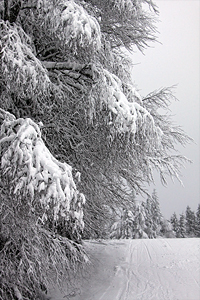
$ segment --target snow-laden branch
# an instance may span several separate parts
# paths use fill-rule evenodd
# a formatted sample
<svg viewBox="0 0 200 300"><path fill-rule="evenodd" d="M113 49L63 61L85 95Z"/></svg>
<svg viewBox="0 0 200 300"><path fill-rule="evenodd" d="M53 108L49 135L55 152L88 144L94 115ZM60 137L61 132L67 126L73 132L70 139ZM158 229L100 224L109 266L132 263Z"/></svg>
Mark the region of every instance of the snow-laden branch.
<svg viewBox="0 0 200 300"><path fill-rule="evenodd" d="M82 230L84 226L83 217L83 206L85 202L85 197L77 189L72 174L72 167L66 163L62 163L53 156L46 147L41 137L40 127L29 118L25 119L21 118L19 119L11 118L1 109L0 116L8 116L2 123L0 135L0 144L4 146L5 150L1 158L1 171L10 184L12 192L18 199L26 199L33 208L39 204L41 205L43 213L42 216L42 221L46 221L50 211L55 222L61 217L67 219L72 218L74 221L74 230L78 229Z"/></svg>
<svg viewBox="0 0 200 300"><path fill-rule="evenodd" d="M113 1L112 1L114 6L120 11L124 12L125 11L129 11L129 14L131 11L132 15L136 10L140 8L140 2L136 1L128 0L115 0Z"/></svg>
<svg viewBox="0 0 200 300"><path fill-rule="evenodd" d="M3 19L0 23L0 50L1 54L0 61L0 70L4 75L4 80L6 83L6 87L8 91L11 90L18 95L23 97L27 97L48 93L50 85L50 80L47 72L40 62L34 54L34 48L32 47L31 40L25 33L21 28L16 25L10 25L9 22L4 22Z"/></svg>
<svg viewBox="0 0 200 300"><path fill-rule="evenodd" d="M121 12L128 12L129 14L136 15L136 11L140 9L141 9L142 3L147 3L152 10L156 13L158 13L157 7L156 4L154 4L152 0L132 1L134 0L112 0L108 2L110 2Z"/></svg>
<svg viewBox="0 0 200 300"><path fill-rule="evenodd" d="M100 49L101 45L101 36L100 27L98 21L92 16L88 14L84 8L76 3L72 0L62 0L57 2L56 7L54 1L49 1L46 4L46 8L44 2L42 5L46 11L44 22L45 26L49 28L50 32L55 35L67 45L74 48L75 52L78 47L86 47L92 45L96 49Z"/></svg>
<svg viewBox="0 0 200 300"><path fill-rule="evenodd" d="M126 93L124 92L121 80L115 75L104 69L103 72L103 79L107 94L104 98L104 101L111 113L111 123L113 122L115 127L117 128L117 131L122 133L127 132L134 134L137 132L139 126L143 128L142 130L144 131L148 129L155 133L159 136L162 135L162 131L154 125L154 120L150 113L142 104L142 99L140 95L135 88L130 86L127 88L126 86Z"/></svg>

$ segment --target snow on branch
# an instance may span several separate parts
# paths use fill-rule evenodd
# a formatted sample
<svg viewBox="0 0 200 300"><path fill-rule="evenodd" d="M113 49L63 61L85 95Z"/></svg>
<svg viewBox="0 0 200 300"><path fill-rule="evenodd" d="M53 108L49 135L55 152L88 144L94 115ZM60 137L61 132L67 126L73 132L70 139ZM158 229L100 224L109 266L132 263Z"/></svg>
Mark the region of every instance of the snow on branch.
<svg viewBox="0 0 200 300"><path fill-rule="evenodd" d="M106 91L106 95L103 95L103 100L107 107L110 112L110 124L113 124L117 131L117 132L122 133L130 132L134 135L139 130L141 130L141 133L147 133L144 131L151 131L160 136L162 135L162 131L154 125L154 120L150 113L142 104L142 99L140 95L133 86L129 85L123 85L120 79L115 75L104 69L102 78L103 82L104 90Z"/></svg>
<svg viewBox="0 0 200 300"><path fill-rule="evenodd" d="M6 86L7 90L14 92L18 95L24 97L29 97L32 95L40 95L48 93L50 85L50 80L47 72L43 67L39 60L35 57L30 39L21 28L16 25L12 25L8 22L1 20L0 23L0 51L1 55L0 60L0 69L4 76L4 81L6 82Z"/></svg>
<svg viewBox="0 0 200 300"><path fill-rule="evenodd" d="M1 159L1 172L11 187L12 194L18 199L26 199L33 209L39 205L42 209L41 219L44 223L51 213L55 222L60 218L68 220L70 217L73 221L74 230L82 230L84 226L83 217L83 206L85 202L85 197L77 189L72 174L72 167L66 163L62 163L55 158L46 147L41 137L40 127L35 122L28 118L15 119L0 108L0 117L6 117L1 125L0 140L0 146L3 147L3 153Z"/></svg>
<svg viewBox="0 0 200 300"><path fill-rule="evenodd" d="M120 11L128 11L130 13L131 11L131 13L135 12L136 9L140 8L141 5L139 1L125 0L113 0L115 1L111 1L109 2L113 3L116 8Z"/></svg>
<svg viewBox="0 0 200 300"><path fill-rule="evenodd" d="M142 5L142 3L144 3L148 4L151 9L156 13L158 13L158 10L156 4L151 0L140 0L142 1L134 0L111 0L110 2L120 11L125 11L134 14L136 10L137 10L141 9Z"/></svg>
<svg viewBox="0 0 200 300"><path fill-rule="evenodd" d="M101 45L101 36L100 27L98 22L93 16L89 15L83 7L77 4L72 0L63 0L58 1L56 7L53 1L52 1L51 5L48 1L46 9L47 13L45 17L44 24L49 28L51 33L64 42L64 44L75 49L75 53L78 47L85 47L91 45L96 49L100 49Z"/></svg>

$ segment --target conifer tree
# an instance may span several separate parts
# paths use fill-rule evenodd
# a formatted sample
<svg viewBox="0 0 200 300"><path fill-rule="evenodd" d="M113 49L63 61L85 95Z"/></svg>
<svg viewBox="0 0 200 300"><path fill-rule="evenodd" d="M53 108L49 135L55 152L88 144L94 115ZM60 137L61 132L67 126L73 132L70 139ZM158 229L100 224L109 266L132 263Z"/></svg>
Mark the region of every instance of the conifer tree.
<svg viewBox="0 0 200 300"><path fill-rule="evenodd" d="M200 237L200 204L198 204L198 206L196 214L196 236L199 237Z"/></svg>
<svg viewBox="0 0 200 300"><path fill-rule="evenodd" d="M130 238L135 239L142 238L146 235L145 231L146 227L145 224L146 217L144 203L139 203L135 202L132 206L132 209L128 209L130 210L124 208L121 214L121 217L112 224L110 231L110 238L116 238L121 239L119 238L125 239Z"/></svg>
<svg viewBox="0 0 200 300"><path fill-rule="evenodd" d="M180 128L173 125L167 112L170 102L175 99L172 88L164 88L142 97L135 88L131 79L131 63L126 51L137 48L142 51L156 38L155 20L157 15L157 8L151 0L89 0L85 1L73 0L5 0L0 2L0 97L1 119L0 153L1 163L1 196L0 219L4 242L1 260L1 279L5 278L0 288L2 299L21 297L33 299L40 288L40 284L48 285L47 268L52 258L54 267L67 252L72 261L79 257L81 246L75 243L80 241L83 228L85 237L100 237L112 210L128 206L129 200L123 188L124 182L134 193L143 191L143 184L152 182L155 168L160 174L161 180L166 185L167 175L179 179L180 166L187 161L182 155L172 153L177 142L183 145L190 140ZM26 247L32 255L33 265L21 256ZM46 245L45 252L40 251L41 243ZM163 115L158 111L161 107L167 111ZM24 271L17 275L19 265ZM63 272L61 267L58 277L60 279ZM37 242L38 251L33 251L35 246ZM82 209L85 202L84 219ZM13 264L13 252L16 258ZM41 160L41 153L46 154ZM41 270L40 276L35 275ZM25 276L27 270L30 276ZM12 282L15 278L14 289ZM31 289L27 288L31 282Z"/></svg>
<svg viewBox="0 0 200 300"><path fill-rule="evenodd" d="M172 228L176 235L177 238L179 227L179 222L176 214L175 211L170 219L171 225L172 223Z"/></svg>
<svg viewBox="0 0 200 300"><path fill-rule="evenodd" d="M83 204L85 200L84 195L78 191L72 173L71 166L56 159L46 147L41 137L40 127L30 119L17 119L11 114L0 108L0 117L4 120L1 126L0 137L1 155L0 184L0 299L28 299L33 300L42 298L42 290L47 290L50 285L56 284L61 286L62 280L69 279L69 273L78 268L78 261L83 263L86 257L81 244L81 233L84 227L83 216ZM67 235L59 235L55 224L63 224L64 231Z"/></svg>
<svg viewBox="0 0 200 300"><path fill-rule="evenodd" d="M185 216L184 214L180 214L179 223L178 230L178 234L177 232L178 237L185 238L186 236L186 223Z"/></svg>
<svg viewBox="0 0 200 300"><path fill-rule="evenodd" d="M160 233L163 237L168 238L174 238L175 236L175 234L173 230L171 222L163 218L161 222L161 228Z"/></svg>
<svg viewBox="0 0 200 300"><path fill-rule="evenodd" d="M145 231L147 232L151 232L151 237L156 237L156 236L159 232L161 228L162 215L160 209L159 204L159 200L155 188L152 193L152 196L148 196L148 197L145 204L145 216L146 214L145 223L146 226Z"/></svg>
<svg viewBox="0 0 200 300"><path fill-rule="evenodd" d="M133 228L132 237L135 238L142 238L144 237L145 227L146 214L145 210L144 203L138 203L135 207L133 214L134 214L134 219Z"/></svg>
<svg viewBox="0 0 200 300"><path fill-rule="evenodd" d="M152 199L149 194L145 204L145 209L146 217L145 222L146 232L150 233L152 233L147 235L150 237L150 234L152 238L153 227L152 229L153 226L152 217L152 216Z"/></svg>
<svg viewBox="0 0 200 300"><path fill-rule="evenodd" d="M196 223L196 219L194 211L191 210L190 206L188 206L187 205L185 214L186 218L186 232L189 236L193 236L195 235Z"/></svg>
<svg viewBox="0 0 200 300"><path fill-rule="evenodd" d="M162 216L160 209L159 201L157 193L155 189L154 188L152 195L152 207L151 209L152 213L152 217L154 229L155 233L156 232L159 230L161 222Z"/></svg>
<svg viewBox="0 0 200 300"><path fill-rule="evenodd" d="M184 145L189 139L180 128L172 125L168 113L162 115L157 111L162 106L167 112L170 102L175 98L170 88L161 89L143 97L138 93L131 80L131 63L124 49L134 49L138 47L142 52L149 43L156 40L155 21L157 17L157 9L155 4L150 0L130 1L94 1L52 0L31 2L27 0L21 1L21 5L12 18L15 2L6 0L2 13L0 37L1 41L1 54L0 68L3 75L0 79L1 83L0 100L1 107L18 117L31 117L35 122L43 121L42 133L47 146L56 158L68 163L81 174L80 191L86 196L85 217L85 236L95 235L100 236L105 223L109 218L107 205L113 209L124 201L124 190L121 188L125 179L129 188L137 192L143 192L143 182L151 182L153 178L153 168L159 171L162 182L166 183L166 174L178 178L180 167L186 159L180 155L172 155L170 151L174 149L176 141ZM147 12L145 3L149 5L149 12Z"/></svg>

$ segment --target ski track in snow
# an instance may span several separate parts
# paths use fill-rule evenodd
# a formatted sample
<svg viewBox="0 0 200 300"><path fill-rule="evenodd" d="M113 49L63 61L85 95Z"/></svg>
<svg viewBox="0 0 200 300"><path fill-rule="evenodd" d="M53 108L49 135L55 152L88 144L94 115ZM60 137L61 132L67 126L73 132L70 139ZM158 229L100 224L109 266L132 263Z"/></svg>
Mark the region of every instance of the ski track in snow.
<svg viewBox="0 0 200 300"><path fill-rule="evenodd" d="M123 240L110 240L101 242L91 241L84 242L90 254L92 263L87 272L84 278L77 279L77 289L74 289L73 296L69 294L62 295L58 293L53 296L52 300L70 299L77 300L200 300L200 239L196 238L192 239L179 239Z"/></svg>

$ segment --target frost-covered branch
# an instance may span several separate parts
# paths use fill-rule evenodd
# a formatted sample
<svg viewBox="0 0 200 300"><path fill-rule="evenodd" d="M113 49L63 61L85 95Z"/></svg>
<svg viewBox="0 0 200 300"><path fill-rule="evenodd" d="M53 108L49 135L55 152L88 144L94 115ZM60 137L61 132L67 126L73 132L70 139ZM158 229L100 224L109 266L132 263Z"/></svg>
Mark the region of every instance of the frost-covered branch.
<svg viewBox="0 0 200 300"><path fill-rule="evenodd" d="M64 1L57 1L56 7L53 1L48 1L48 3L41 3L38 8L45 11L45 17L42 22L45 27L48 28L49 32L52 36L55 36L62 41L64 45L72 47L75 53L76 53L79 47L86 47L91 45L98 50L101 46L101 34L100 27L97 20L93 16L89 15L85 9L80 5L79 5L72 0Z"/></svg>
<svg viewBox="0 0 200 300"><path fill-rule="evenodd" d="M0 64L0 69L4 77L3 83L8 91L12 90L12 92L22 97L29 97L37 95L43 95L48 94L50 89L51 83L46 70L44 68L41 63L34 54L34 48L32 44L31 39L25 33L22 28L16 25L11 26L8 22L0 21L0 49L1 53Z"/></svg>
<svg viewBox="0 0 200 300"><path fill-rule="evenodd" d="M42 209L41 220L45 223L51 214L55 222L60 218L69 219L70 217L74 220L73 229L75 231L83 230L84 225L83 218L83 206L85 203L85 197L77 189L72 174L72 168L68 164L59 162L50 152L46 147L42 139L39 126L29 118L12 119L7 117L1 125L0 144L5 147L1 159L1 171L9 184L12 192L17 198L21 199L25 198L34 210L36 205L40 205ZM1 109L1 115L4 113Z"/></svg>
<svg viewBox="0 0 200 300"><path fill-rule="evenodd" d="M111 73L107 70L103 69L100 79L99 84L101 87L100 101L104 102L104 107L106 107L109 113L108 122L109 126L113 126L114 130L118 133L124 134L128 132L130 134L135 135L137 131L141 131L141 134L148 130L159 139L162 134L162 130L156 126L155 126L153 117L150 113L145 107L142 102L142 98L133 85L123 84L121 80L115 75Z"/></svg>

